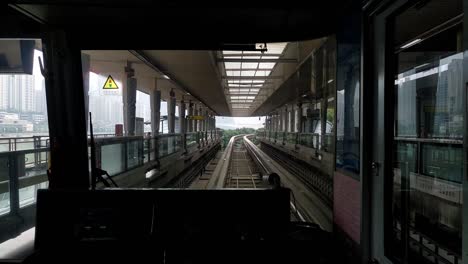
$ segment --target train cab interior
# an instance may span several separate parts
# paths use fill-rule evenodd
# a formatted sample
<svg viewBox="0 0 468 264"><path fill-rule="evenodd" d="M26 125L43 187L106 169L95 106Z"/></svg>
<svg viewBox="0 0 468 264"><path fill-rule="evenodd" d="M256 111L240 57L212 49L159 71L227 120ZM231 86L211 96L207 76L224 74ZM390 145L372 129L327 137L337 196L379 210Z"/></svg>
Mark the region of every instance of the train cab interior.
<svg viewBox="0 0 468 264"><path fill-rule="evenodd" d="M468 9L468 0L344 0L314 1L310 6L294 1L278 6L252 3L247 7L221 7L139 0L91 1L36 0L0 3L0 263L86 262L90 261L154 263L238 263L244 261L302 263L389 263L468 264L468 195L463 194L468 183L467 106L468 73L465 52L468 48L464 11ZM252 119L250 130L242 126Z"/></svg>

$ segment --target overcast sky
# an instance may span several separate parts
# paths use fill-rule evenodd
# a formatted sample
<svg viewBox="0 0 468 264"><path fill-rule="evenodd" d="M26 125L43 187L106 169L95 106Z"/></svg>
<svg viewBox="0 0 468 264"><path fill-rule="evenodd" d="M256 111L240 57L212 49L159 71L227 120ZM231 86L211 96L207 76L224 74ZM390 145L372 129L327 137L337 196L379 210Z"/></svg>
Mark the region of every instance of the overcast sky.
<svg viewBox="0 0 468 264"><path fill-rule="evenodd" d="M265 121L264 117L260 117L260 121L258 117L221 117L217 116L216 119L216 127L218 127L224 129L231 129L242 128L242 127L258 129L263 127L264 119Z"/></svg>

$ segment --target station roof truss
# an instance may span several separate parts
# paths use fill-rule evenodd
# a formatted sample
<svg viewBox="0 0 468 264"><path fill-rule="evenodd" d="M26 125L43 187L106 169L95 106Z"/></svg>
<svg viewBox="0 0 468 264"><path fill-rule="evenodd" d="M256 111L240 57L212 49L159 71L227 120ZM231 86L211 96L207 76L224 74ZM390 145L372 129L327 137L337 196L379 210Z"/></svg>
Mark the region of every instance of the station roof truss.
<svg viewBox="0 0 468 264"><path fill-rule="evenodd" d="M219 53L220 57L217 58L217 63L221 70L221 81L232 116L246 116L253 112L258 105L254 102L260 97L260 90L272 88L272 80L281 79L284 77L271 74L278 63L289 63L288 59L283 58L284 51L288 43L284 42L281 43L267 43L266 51L254 50L245 51L233 50L224 50Z"/></svg>

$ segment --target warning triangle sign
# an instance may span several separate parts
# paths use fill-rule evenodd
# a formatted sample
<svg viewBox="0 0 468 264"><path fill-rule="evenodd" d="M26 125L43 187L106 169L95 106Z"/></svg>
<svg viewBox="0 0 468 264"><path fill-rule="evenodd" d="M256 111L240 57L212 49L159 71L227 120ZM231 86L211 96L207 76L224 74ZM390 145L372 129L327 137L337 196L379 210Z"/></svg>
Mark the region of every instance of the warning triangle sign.
<svg viewBox="0 0 468 264"><path fill-rule="evenodd" d="M112 77L113 76L109 75L103 87L103 89L119 89L116 83Z"/></svg>

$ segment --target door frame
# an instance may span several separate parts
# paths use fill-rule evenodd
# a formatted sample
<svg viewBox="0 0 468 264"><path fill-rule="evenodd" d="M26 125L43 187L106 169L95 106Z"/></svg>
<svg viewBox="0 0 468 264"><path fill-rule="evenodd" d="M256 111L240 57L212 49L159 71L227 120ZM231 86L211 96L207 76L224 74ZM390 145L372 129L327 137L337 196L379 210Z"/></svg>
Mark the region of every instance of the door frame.
<svg viewBox="0 0 468 264"><path fill-rule="evenodd" d="M361 156L363 157L361 167L366 169L363 173L363 179L367 179L361 186L366 188L362 190L363 216L369 216L367 235L363 225L363 231L371 241L363 249L365 254L367 249L371 260L375 259L380 263L393 263L391 259L385 255L386 233L386 229L390 226L384 222L392 219L387 208L391 208L392 194L391 189L393 184L391 175L393 171L392 161L393 151L392 145L394 125L394 113L393 109L394 97L394 89L385 89L385 87L394 87L393 78L388 78L393 75L394 51L392 38L393 28L389 22L391 17L397 14L413 0L402 0L390 1L384 0L364 11L364 20L370 23L363 25L364 36L363 41L363 86L370 89L363 89L361 111L363 132ZM468 217L462 217L462 264L468 264L468 227ZM466 118L468 114L467 99L468 79L468 71L464 70L464 79L465 87L463 94L465 108L464 117L464 139L468 138L468 123ZM464 140L463 149L464 157L463 172L463 190L468 190L467 168L468 160L468 142ZM468 50L468 27L463 28L463 51ZM464 195L463 202L462 215L468 216L468 195ZM468 15L468 0L463 0L464 13ZM464 65L468 68L468 52L464 54ZM468 16L464 16L463 23L468 25ZM366 137L365 133L370 133ZM366 138L371 140L365 141ZM368 50L364 50L367 46Z"/></svg>

